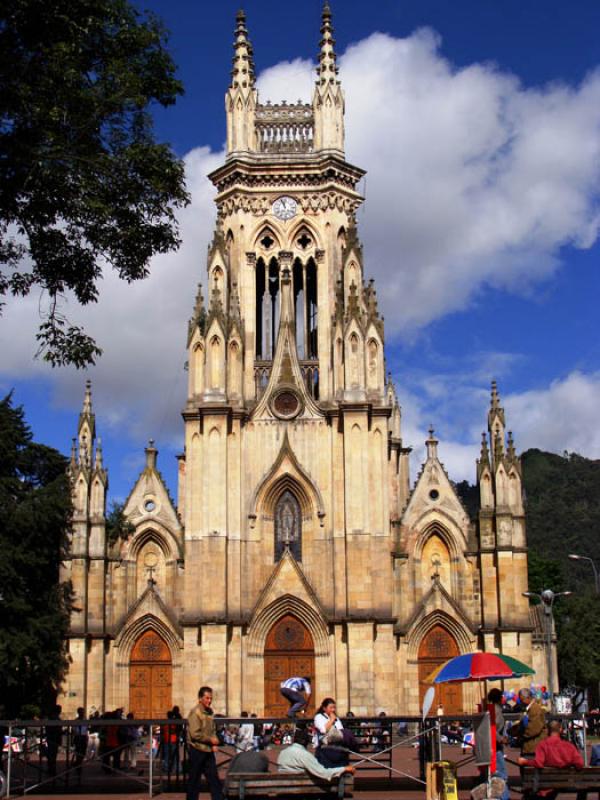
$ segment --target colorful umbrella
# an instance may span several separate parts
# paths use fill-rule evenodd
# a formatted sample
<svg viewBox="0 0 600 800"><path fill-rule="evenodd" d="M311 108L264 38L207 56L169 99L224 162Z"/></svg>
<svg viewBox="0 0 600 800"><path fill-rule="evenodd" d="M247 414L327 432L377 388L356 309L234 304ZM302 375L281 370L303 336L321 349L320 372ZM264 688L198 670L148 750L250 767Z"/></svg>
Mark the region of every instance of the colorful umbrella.
<svg viewBox="0 0 600 800"><path fill-rule="evenodd" d="M426 683L463 682L470 682L486 680L497 680L520 677L534 674L535 670L514 658L506 655L483 652L475 652L456 656L434 670L426 679Z"/></svg>

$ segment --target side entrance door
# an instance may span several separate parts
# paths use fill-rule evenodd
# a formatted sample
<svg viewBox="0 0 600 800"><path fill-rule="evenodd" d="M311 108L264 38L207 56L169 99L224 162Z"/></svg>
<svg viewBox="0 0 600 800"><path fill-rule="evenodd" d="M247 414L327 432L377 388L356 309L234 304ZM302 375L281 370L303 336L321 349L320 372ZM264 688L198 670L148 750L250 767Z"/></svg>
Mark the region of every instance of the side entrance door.
<svg viewBox="0 0 600 800"><path fill-rule="evenodd" d="M149 718L165 718L172 705L172 662L169 648L165 641L155 631L146 631L138 640L133 649L130 661L130 688L129 701L130 709L138 719Z"/></svg>

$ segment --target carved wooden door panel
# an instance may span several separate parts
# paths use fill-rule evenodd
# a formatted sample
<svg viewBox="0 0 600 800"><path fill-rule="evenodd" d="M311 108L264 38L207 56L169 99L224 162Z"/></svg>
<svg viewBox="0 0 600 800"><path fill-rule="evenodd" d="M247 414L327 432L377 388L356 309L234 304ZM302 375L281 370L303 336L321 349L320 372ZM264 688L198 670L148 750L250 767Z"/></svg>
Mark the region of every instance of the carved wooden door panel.
<svg viewBox="0 0 600 800"><path fill-rule="evenodd" d="M421 708L425 693L431 684L425 682L426 678L438 667L449 659L459 654L459 650L455 639L447 630L440 625L436 625L424 638L419 649L419 678L420 704ZM437 684L435 697L430 713L435 714L438 707L441 703L445 715L461 714L463 710L462 695L462 684Z"/></svg>
<svg viewBox="0 0 600 800"><path fill-rule="evenodd" d="M159 635L152 631L147 631L138 640L133 649L130 662L130 682L129 705L136 718L164 718L172 705L172 667L170 651L167 645Z"/></svg>
<svg viewBox="0 0 600 800"><path fill-rule="evenodd" d="M151 711L151 674L152 666L137 664L130 665L130 692L129 699L130 709L134 714L136 718L149 718L152 716Z"/></svg>
<svg viewBox="0 0 600 800"><path fill-rule="evenodd" d="M265 716L286 716L290 704L280 693L280 685L282 681L294 676L302 677L307 676L311 678L312 691L306 716L314 715L316 692L314 677L315 672L314 647L312 638L307 628L294 615L286 615L272 627L267 637L264 660L265 674Z"/></svg>

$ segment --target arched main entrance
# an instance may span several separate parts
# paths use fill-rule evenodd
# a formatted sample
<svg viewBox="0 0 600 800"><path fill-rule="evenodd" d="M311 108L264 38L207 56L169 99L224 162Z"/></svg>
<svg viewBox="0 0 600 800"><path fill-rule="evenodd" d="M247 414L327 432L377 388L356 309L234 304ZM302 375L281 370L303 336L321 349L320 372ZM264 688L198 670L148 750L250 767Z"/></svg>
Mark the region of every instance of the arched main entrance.
<svg viewBox="0 0 600 800"><path fill-rule="evenodd" d="M315 659L313 638L305 625L293 615L288 614L273 625L266 638L264 659L265 689L265 716L285 716L290 704L280 695L280 685L283 680L294 676L311 677L312 692L306 716L314 714L314 704L316 695L314 678L315 672Z"/></svg>
<svg viewBox="0 0 600 800"><path fill-rule="evenodd" d="M150 630L142 634L137 641L133 649L130 660L130 675L129 710L133 712L136 718L164 718L172 705L172 662L170 650L165 641L155 632Z"/></svg>
<svg viewBox="0 0 600 800"><path fill-rule="evenodd" d="M459 649L455 639L442 625L435 625L423 639L420 645L418 657L420 700L420 709L426 691L432 685L424 681L432 671L449 659L459 654ZM461 714L463 710L462 691L462 684L437 684L435 698L430 712L434 714L439 704L443 705L444 715Z"/></svg>

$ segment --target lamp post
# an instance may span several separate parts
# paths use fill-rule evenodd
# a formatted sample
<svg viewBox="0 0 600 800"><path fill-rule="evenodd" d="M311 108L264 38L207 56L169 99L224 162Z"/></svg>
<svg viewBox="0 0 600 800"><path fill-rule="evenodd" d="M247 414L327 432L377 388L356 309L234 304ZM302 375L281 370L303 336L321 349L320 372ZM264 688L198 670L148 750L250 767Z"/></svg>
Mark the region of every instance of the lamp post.
<svg viewBox="0 0 600 800"><path fill-rule="evenodd" d="M600 595L600 573L596 564L592 558L587 556L583 556L578 554L569 554L568 559L575 561L585 561L589 562L592 568L594 575L596 593Z"/></svg>
<svg viewBox="0 0 600 800"><path fill-rule="evenodd" d="M566 597L571 595L572 591L556 592L550 589L545 589L541 593L531 592L524 592L523 596L530 598L536 598L541 601L544 613L545 627L545 635L546 641L545 645L546 653L548 682L552 708L554 708L554 663L552 655L552 635L554 618L553 615L553 607L555 600L559 597Z"/></svg>

